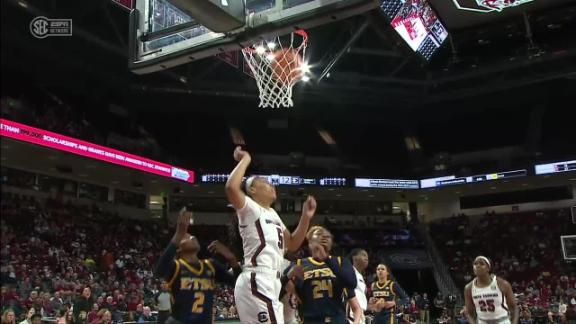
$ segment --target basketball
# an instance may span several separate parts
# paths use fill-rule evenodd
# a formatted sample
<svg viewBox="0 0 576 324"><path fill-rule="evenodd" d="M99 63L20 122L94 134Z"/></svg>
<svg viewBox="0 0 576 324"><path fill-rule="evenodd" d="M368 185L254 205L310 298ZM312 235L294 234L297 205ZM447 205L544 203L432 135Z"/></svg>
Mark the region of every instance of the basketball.
<svg viewBox="0 0 576 324"><path fill-rule="evenodd" d="M274 52L274 59L270 66L272 70L272 77L277 80L283 83L290 83L294 82L298 80L302 77L302 72L300 69L302 62L302 58L295 49L281 49Z"/></svg>

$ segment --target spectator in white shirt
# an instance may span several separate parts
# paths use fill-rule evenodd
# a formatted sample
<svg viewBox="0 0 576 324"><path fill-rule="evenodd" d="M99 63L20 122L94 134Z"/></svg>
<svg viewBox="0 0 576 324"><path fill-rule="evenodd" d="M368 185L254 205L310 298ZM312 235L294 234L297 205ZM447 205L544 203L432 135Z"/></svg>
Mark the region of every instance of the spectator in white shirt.
<svg viewBox="0 0 576 324"><path fill-rule="evenodd" d="M165 282L162 283L161 291L157 298L158 304L158 324L164 324L169 317L171 313L171 296L168 284Z"/></svg>
<svg viewBox="0 0 576 324"><path fill-rule="evenodd" d="M31 307L28 311L26 315L26 318L18 324L31 324L32 322L32 317L35 313L35 308L33 307Z"/></svg>

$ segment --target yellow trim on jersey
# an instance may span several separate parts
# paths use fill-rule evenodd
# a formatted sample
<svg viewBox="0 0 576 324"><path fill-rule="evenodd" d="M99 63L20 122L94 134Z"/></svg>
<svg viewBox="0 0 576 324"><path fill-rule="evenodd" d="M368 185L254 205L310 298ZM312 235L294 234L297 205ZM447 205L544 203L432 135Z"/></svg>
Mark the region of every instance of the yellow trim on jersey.
<svg viewBox="0 0 576 324"><path fill-rule="evenodd" d="M393 307L389 310L391 310L390 315L389 313L390 323L388 324L394 324L395 315L396 315L393 310L394 310L394 307Z"/></svg>
<svg viewBox="0 0 576 324"><path fill-rule="evenodd" d="M210 269L212 272L213 276L215 276L216 275L216 271L214 267L210 261L209 259L205 259L203 260Z"/></svg>
<svg viewBox="0 0 576 324"><path fill-rule="evenodd" d="M297 259L296 262L297 265L301 265L302 261L302 259Z"/></svg>
<svg viewBox="0 0 576 324"><path fill-rule="evenodd" d="M187 262L187 261L183 259L179 259L180 262L189 270L196 275L200 275L203 273L204 269L204 263L202 262L200 262L200 269L198 270L196 269L188 263Z"/></svg>
<svg viewBox="0 0 576 324"><path fill-rule="evenodd" d="M396 292L394 290L394 282L392 281L390 281L390 290L394 296L396 296Z"/></svg>
<svg viewBox="0 0 576 324"><path fill-rule="evenodd" d="M180 263L176 260L174 260L176 267L174 273L171 278L167 283L167 285L171 288L176 278L179 273L180 269Z"/></svg>
<svg viewBox="0 0 576 324"><path fill-rule="evenodd" d="M325 264L325 262L320 262L315 260L311 257L308 258L309 262L310 262L314 265L321 266Z"/></svg>
<svg viewBox="0 0 576 324"><path fill-rule="evenodd" d="M386 280L383 284L383 286L380 286L380 282L378 281L375 282L376 286L378 289L382 289L386 288L387 284L388 285L390 281L388 280Z"/></svg>
<svg viewBox="0 0 576 324"><path fill-rule="evenodd" d="M340 256L338 256L337 259L339 266L342 266L342 260Z"/></svg>

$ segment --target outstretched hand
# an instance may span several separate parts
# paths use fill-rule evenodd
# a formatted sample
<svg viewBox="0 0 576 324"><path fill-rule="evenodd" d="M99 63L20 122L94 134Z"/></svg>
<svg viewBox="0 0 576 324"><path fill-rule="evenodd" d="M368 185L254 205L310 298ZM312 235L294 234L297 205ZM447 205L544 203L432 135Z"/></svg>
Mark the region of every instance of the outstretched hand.
<svg viewBox="0 0 576 324"><path fill-rule="evenodd" d="M319 243L315 242L310 242L309 245L310 251L313 257L319 261L323 261L327 259L329 255L328 252L324 246Z"/></svg>
<svg viewBox="0 0 576 324"><path fill-rule="evenodd" d="M188 226L193 223L193 213L189 211L188 212L185 207L180 210L177 220L175 232L173 236L171 241L174 245L179 246L181 241L187 234Z"/></svg>
<svg viewBox="0 0 576 324"><path fill-rule="evenodd" d="M317 206L317 202L313 196L308 196L306 200L303 204L303 215L310 219L314 216Z"/></svg>
<svg viewBox="0 0 576 324"><path fill-rule="evenodd" d="M215 240L216 241L211 242L209 246L207 248L210 253L214 254L218 254L225 258L229 263L232 263L236 261L236 258L229 248L219 241Z"/></svg>
<svg viewBox="0 0 576 324"><path fill-rule="evenodd" d="M251 159L251 157L249 153L241 148L240 146L237 146L235 149L233 154L234 158L235 161L239 162L243 159L246 158Z"/></svg>
<svg viewBox="0 0 576 324"><path fill-rule="evenodd" d="M193 222L193 214L191 211L187 211L185 207L183 207L180 212L178 217L176 231L178 234L182 234L182 235L186 234L189 224L190 226Z"/></svg>

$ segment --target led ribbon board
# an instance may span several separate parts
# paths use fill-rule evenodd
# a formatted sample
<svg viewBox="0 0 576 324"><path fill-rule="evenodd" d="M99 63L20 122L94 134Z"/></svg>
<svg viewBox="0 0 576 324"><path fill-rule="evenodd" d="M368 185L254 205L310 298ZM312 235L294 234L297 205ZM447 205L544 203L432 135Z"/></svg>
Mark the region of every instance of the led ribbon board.
<svg viewBox="0 0 576 324"><path fill-rule="evenodd" d="M546 174L557 173L572 171L576 171L576 160L571 160L573 161L568 161L558 162L546 164L535 165L535 174L538 175Z"/></svg>
<svg viewBox="0 0 576 324"><path fill-rule="evenodd" d="M421 188L429 188L446 186L451 185L457 185L461 184L474 183L497 180L512 178L517 177L523 177L527 175L527 171L524 169L522 170L518 170L503 172L485 174L466 177L461 177L457 178L453 175L444 177L428 179L424 179L420 181Z"/></svg>
<svg viewBox="0 0 576 324"><path fill-rule="evenodd" d="M294 186L301 185L317 185L318 181L313 178L307 178L299 176L275 175L254 175L256 176L266 178L269 183L273 185L290 185ZM203 183L224 183L228 180L229 176L228 174L203 174L201 178Z"/></svg>
<svg viewBox="0 0 576 324"><path fill-rule="evenodd" d="M419 180L386 179L361 178L355 178L355 187L360 188L379 188L402 189L419 189Z"/></svg>
<svg viewBox="0 0 576 324"><path fill-rule="evenodd" d="M184 181L194 184L194 171L183 169L135 155L123 152L113 149L66 136L15 122L4 119L0 119L0 136L14 139L58 150L102 161L107 162L153 174Z"/></svg>

